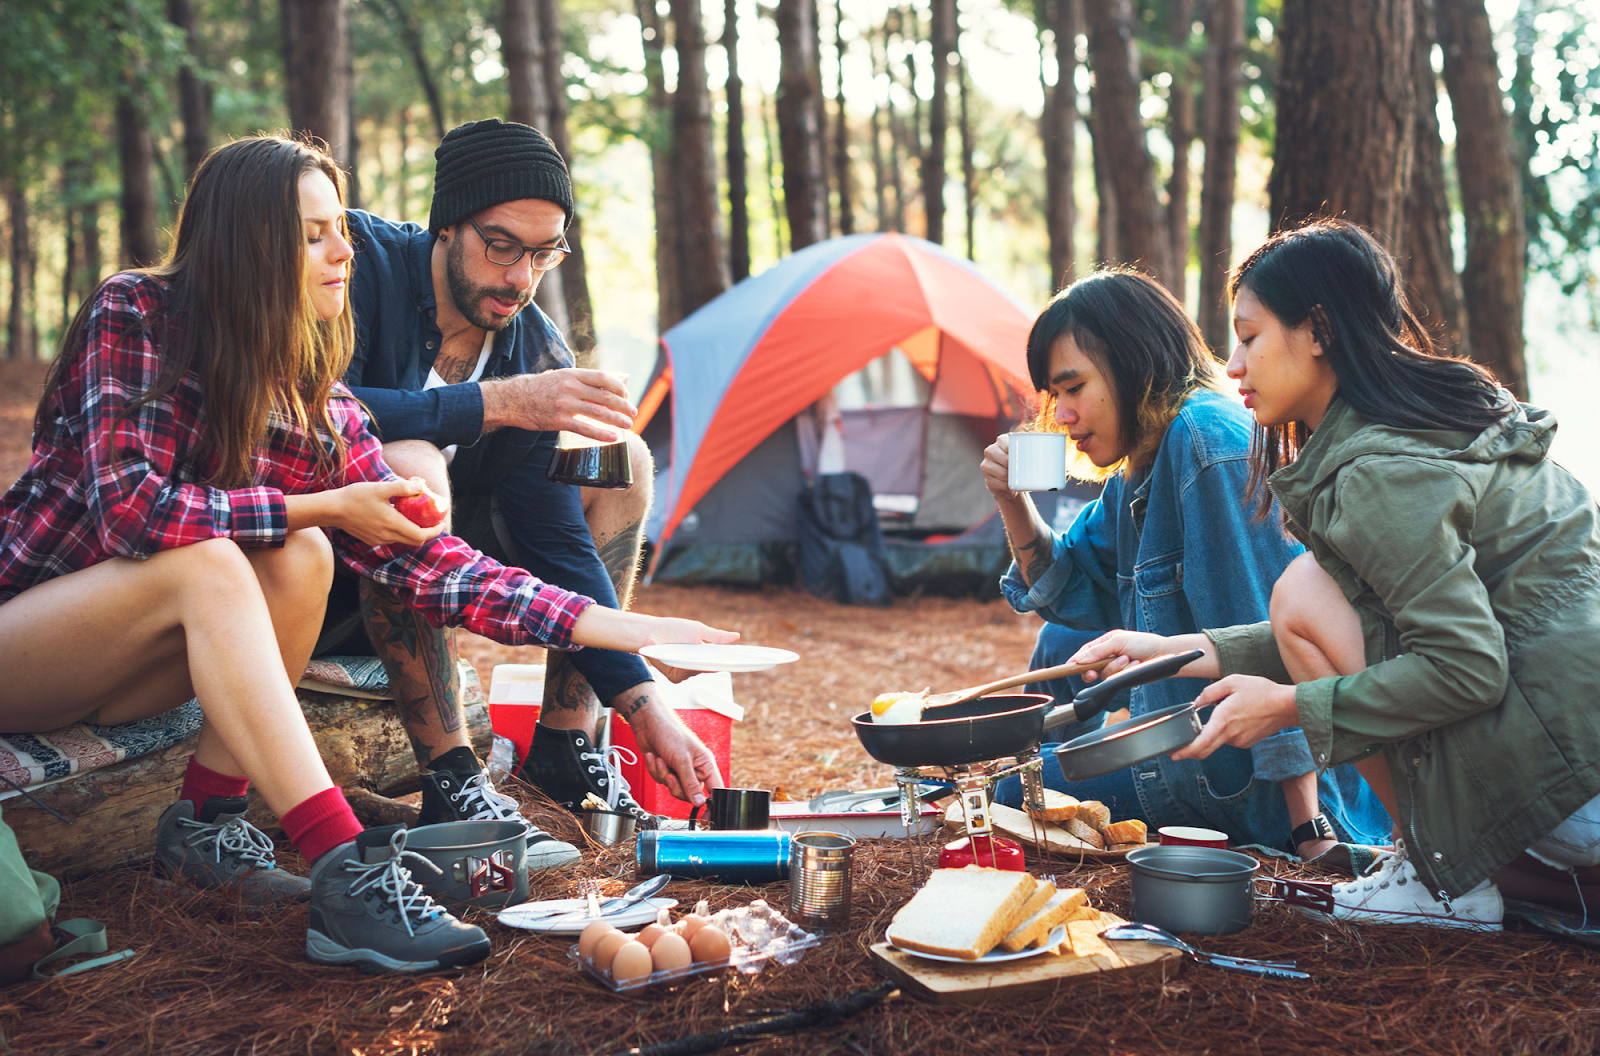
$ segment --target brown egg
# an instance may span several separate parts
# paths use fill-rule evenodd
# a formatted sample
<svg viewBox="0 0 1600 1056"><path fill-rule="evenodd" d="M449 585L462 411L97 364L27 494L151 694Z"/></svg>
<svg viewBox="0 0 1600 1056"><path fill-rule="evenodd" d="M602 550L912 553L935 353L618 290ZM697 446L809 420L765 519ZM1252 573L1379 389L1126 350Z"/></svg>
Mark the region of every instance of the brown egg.
<svg viewBox="0 0 1600 1056"><path fill-rule="evenodd" d="M696 963L716 962L726 960L731 954L731 945L729 939L716 925L707 924L697 931L690 943L693 958Z"/></svg>
<svg viewBox="0 0 1600 1056"><path fill-rule="evenodd" d="M637 936L637 940L648 947L653 947L660 936L667 933L669 929L658 922L653 922L642 929Z"/></svg>
<svg viewBox="0 0 1600 1056"><path fill-rule="evenodd" d="M618 986L643 979L649 976L653 970L651 950L639 942L630 940L624 943L616 952L611 967L612 978Z"/></svg>
<svg viewBox="0 0 1600 1056"><path fill-rule="evenodd" d="M620 931L614 931L601 937L596 944L593 957L594 966L603 971L611 968L615 957L621 947L628 942L633 941L633 937Z"/></svg>
<svg viewBox="0 0 1600 1056"><path fill-rule="evenodd" d="M694 936L707 922L707 918L696 912L692 912L685 915L679 923L680 932L686 940L692 940Z"/></svg>
<svg viewBox="0 0 1600 1056"><path fill-rule="evenodd" d="M691 945L681 936L669 932L660 936L651 950L652 960L656 971L673 971L687 968L692 962Z"/></svg>
<svg viewBox="0 0 1600 1056"><path fill-rule="evenodd" d="M593 958L596 947L601 938L610 933L619 930L609 924L598 920L587 925L579 937L578 944L580 956L586 959Z"/></svg>

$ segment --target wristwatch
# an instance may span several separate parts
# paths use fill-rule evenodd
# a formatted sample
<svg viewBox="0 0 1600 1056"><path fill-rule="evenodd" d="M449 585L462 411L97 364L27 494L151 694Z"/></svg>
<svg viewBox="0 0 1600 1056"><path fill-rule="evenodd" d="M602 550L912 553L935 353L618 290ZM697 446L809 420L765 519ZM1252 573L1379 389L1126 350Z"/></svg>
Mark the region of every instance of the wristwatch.
<svg viewBox="0 0 1600 1056"><path fill-rule="evenodd" d="M1337 840L1337 835L1328 817L1324 814L1318 813L1308 821L1294 828L1291 834L1291 841L1295 846L1316 839L1332 839Z"/></svg>

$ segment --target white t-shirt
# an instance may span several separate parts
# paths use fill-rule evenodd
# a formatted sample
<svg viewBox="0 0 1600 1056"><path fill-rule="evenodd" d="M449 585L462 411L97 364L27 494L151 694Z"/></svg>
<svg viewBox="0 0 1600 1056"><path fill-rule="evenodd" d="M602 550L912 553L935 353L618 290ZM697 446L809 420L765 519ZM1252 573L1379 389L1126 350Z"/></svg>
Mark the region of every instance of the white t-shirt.
<svg viewBox="0 0 1600 1056"><path fill-rule="evenodd" d="M494 331L486 331L484 342L475 366L469 377L460 383L475 382L481 378L493 347ZM424 391L447 384L431 366L424 388ZM456 451L456 445L450 445L441 450L448 465Z"/></svg>

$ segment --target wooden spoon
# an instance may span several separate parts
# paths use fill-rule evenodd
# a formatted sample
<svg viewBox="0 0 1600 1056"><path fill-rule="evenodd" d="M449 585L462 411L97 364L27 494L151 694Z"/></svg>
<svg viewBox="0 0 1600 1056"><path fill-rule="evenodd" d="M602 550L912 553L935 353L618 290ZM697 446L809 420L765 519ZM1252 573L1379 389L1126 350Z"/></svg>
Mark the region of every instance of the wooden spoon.
<svg viewBox="0 0 1600 1056"><path fill-rule="evenodd" d="M1063 664L1014 675L978 686L935 694L923 693L908 693L903 696L922 696L924 708L942 706L959 703L1002 689L1009 688L1032 682L1043 682L1054 678L1077 676L1089 671L1098 670L1109 663L1109 659L1089 664Z"/></svg>

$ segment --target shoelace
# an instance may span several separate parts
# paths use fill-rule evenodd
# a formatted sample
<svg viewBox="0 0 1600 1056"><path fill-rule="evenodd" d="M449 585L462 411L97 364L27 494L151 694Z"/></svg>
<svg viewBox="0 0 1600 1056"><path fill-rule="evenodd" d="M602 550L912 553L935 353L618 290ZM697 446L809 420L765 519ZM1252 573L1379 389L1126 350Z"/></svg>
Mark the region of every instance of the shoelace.
<svg viewBox="0 0 1600 1056"><path fill-rule="evenodd" d="M276 869L273 843L268 836L240 817L235 817L224 823L204 822L186 818L177 819L181 827L203 830L184 839L185 846L212 853L215 861L220 865L224 852L253 868Z"/></svg>
<svg viewBox="0 0 1600 1056"><path fill-rule="evenodd" d="M466 820L508 820L527 824L518 811L516 800L494 790L485 773L480 772L463 781L461 789L450 797L468 814Z"/></svg>
<svg viewBox="0 0 1600 1056"><path fill-rule="evenodd" d="M606 799L609 809L641 809L631 795L631 784L620 774L622 764L635 765L639 762L637 755L627 748L612 744L604 753L596 751L579 752L579 758L587 763L587 772L600 774L599 782L606 787Z"/></svg>
<svg viewBox="0 0 1600 1056"><path fill-rule="evenodd" d="M1408 865L1406 848L1403 839L1396 838L1394 852L1377 860L1359 880L1363 892L1388 886L1392 881L1402 885L1408 881L1404 876L1395 881L1394 874L1403 871Z"/></svg>
<svg viewBox="0 0 1600 1056"><path fill-rule="evenodd" d="M437 918L446 912L415 881L403 863L404 858L414 859L436 872L443 872L422 855L404 849L404 830L391 837L392 856L383 862L369 863L345 861L344 870L359 875L348 887L349 894L359 896L375 888L384 899L398 910L409 935L414 936L413 916L418 924Z"/></svg>

